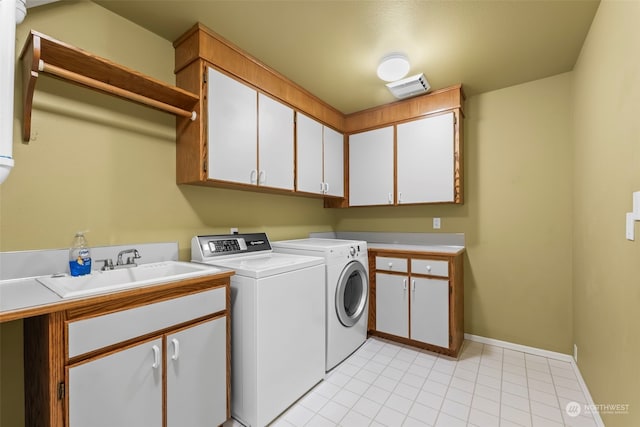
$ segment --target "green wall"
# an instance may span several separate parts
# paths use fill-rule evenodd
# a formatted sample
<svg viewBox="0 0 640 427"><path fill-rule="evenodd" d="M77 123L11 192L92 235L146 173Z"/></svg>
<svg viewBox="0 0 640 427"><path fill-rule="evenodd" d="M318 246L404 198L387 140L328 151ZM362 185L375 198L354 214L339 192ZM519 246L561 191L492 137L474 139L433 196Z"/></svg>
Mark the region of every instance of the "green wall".
<svg viewBox="0 0 640 427"><path fill-rule="evenodd" d="M574 338L578 348L578 365L596 403L629 405L628 415L602 414L607 427L640 426L640 366L637 361L640 347L640 226L635 225L636 241L625 240L625 213L632 210L632 191L640 191L640 122L637 115L640 110L640 58L638 54L640 35L640 3L635 1L602 1L574 71L574 127L575 131L574 160L574 253L573 262Z"/></svg>
<svg viewBox="0 0 640 427"><path fill-rule="evenodd" d="M556 76L472 97L465 102L465 204L461 206L421 206L354 208L339 212L337 230L366 231L432 232L432 217L441 217L442 232L465 232L467 251L465 266L465 332L564 353L570 353L572 332L571 271L571 127L571 73Z"/></svg>
<svg viewBox="0 0 640 427"><path fill-rule="evenodd" d="M68 247L76 230L89 230L87 237L91 245L99 245L175 241L179 243L181 260L190 259L190 237L204 233L228 233L230 227L238 227L242 232L266 231L272 239L306 237L309 232L333 230L335 211L323 209L323 202L319 199L175 185L175 120L172 116L46 77L37 81L32 122L33 140L28 144L21 143L21 76L16 75L14 155L16 165L6 182L0 186L0 251ZM16 56L20 53L28 32L33 29L169 83L174 84L173 63L174 50L171 43L90 2L64 2L30 9L26 20L17 27ZM23 425L22 344L22 321L0 324L0 426L17 427Z"/></svg>

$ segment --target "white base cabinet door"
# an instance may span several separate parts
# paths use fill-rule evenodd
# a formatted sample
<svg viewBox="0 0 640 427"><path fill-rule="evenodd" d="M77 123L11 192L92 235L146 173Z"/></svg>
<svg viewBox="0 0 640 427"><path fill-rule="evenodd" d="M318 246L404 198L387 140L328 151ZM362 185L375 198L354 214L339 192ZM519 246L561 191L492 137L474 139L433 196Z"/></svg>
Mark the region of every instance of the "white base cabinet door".
<svg viewBox="0 0 640 427"><path fill-rule="evenodd" d="M411 339L446 348L449 348L449 284L448 280L431 279L423 278L412 278L411 288L412 292L411 299Z"/></svg>
<svg viewBox="0 0 640 427"><path fill-rule="evenodd" d="M163 388L162 377L162 339L139 344L94 360L68 368L69 427L124 427L161 426L163 421L162 392Z"/></svg>
<svg viewBox="0 0 640 427"><path fill-rule="evenodd" d="M408 277L404 276L376 273L376 330L382 332L402 337L409 338L408 321L409 314L408 309L409 305L408 294Z"/></svg>
<svg viewBox="0 0 640 427"><path fill-rule="evenodd" d="M226 421L226 317L220 317L166 336L167 384L167 427L207 427L218 426Z"/></svg>

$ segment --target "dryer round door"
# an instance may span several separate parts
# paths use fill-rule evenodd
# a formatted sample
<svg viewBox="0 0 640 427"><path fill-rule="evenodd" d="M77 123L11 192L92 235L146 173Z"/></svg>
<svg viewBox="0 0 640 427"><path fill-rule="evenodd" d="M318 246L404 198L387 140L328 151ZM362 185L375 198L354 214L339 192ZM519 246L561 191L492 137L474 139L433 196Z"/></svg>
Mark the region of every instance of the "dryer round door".
<svg viewBox="0 0 640 427"><path fill-rule="evenodd" d="M344 326L351 327L359 321L365 311L368 297L368 279L365 267L359 261L352 261L343 269L336 287L336 291L335 300L337 317Z"/></svg>

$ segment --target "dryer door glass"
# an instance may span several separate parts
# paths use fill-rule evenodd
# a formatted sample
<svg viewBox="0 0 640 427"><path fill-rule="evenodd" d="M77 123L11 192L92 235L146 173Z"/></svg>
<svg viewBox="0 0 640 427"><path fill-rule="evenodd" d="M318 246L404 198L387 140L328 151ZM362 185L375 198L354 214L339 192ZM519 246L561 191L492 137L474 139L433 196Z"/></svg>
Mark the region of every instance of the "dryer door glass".
<svg viewBox="0 0 640 427"><path fill-rule="evenodd" d="M368 295L368 279L365 267L359 261L351 261L344 269L337 284L335 300L336 304L336 312L339 320L345 326L350 327L356 324L363 314L366 307Z"/></svg>

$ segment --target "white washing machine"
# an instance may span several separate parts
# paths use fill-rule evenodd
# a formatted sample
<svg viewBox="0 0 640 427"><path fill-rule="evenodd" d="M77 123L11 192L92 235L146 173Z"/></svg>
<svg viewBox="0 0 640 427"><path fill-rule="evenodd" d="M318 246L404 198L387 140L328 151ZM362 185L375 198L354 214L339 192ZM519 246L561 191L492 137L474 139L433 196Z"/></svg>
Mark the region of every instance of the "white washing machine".
<svg viewBox="0 0 640 427"><path fill-rule="evenodd" d="M323 379L325 374L325 313L323 303L325 292L325 267L323 258L279 253L273 253L266 233L196 236L192 238L191 256L193 261L234 269L236 274L231 277L231 415L245 426L264 427Z"/></svg>
<svg viewBox="0 0 640 427"><path fill-rule="evenodd" d="M369 286L367 245L365 241L313 238L305 239L274 242L272 244L274 251L283 253L312 256L324 257L326 268L326 371L330 370L343 361L365 342L367 336L368 316L368 302Z"/></svg>

